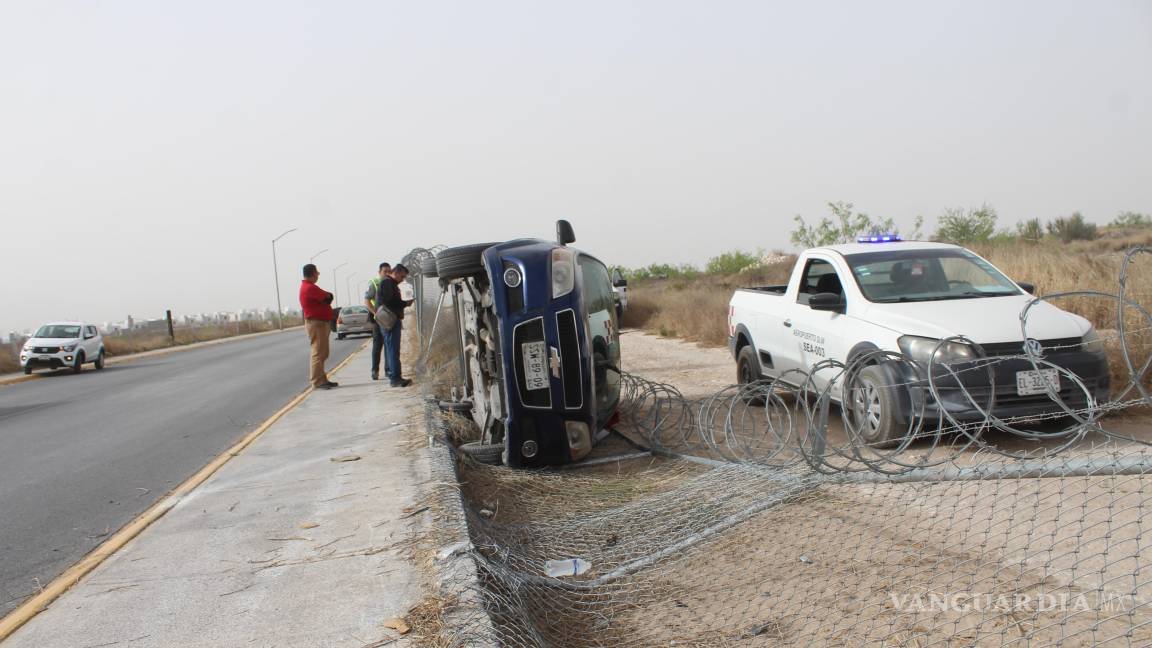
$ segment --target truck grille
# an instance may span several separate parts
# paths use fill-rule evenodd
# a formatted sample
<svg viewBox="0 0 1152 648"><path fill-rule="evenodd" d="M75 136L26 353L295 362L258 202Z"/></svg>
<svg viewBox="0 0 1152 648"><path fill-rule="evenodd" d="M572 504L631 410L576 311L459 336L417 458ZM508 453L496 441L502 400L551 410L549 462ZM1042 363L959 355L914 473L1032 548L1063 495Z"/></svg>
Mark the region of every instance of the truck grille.
<svg viewBox="0 0 1152 648"><path fill-rule="evenodd" d="M580 355L580 351L576 316L574 310L567 310L557 314L557 324L563 373L565 406L570 409L578 409L583 406L582 381L582 361Z"/></svg>
<svg viewBox="0 0 1152 648"><path fill-rule="evenodd" d="M50 346L45 346L43 347L34 347L33 350L34 353L47 354L53 354L59 352L60 348L57 346L48 347Z"/></svg>
<svg viewBox="0 0 1152 648"><path fill-rule="evenodd" d="M986 356L991 357L1022 355L1026 355L1023 346L1023 341L1014 342L981 344ZM1081 337L1040 340L1045 353L1066 353L1079 351L1082 343Z"/></svg>

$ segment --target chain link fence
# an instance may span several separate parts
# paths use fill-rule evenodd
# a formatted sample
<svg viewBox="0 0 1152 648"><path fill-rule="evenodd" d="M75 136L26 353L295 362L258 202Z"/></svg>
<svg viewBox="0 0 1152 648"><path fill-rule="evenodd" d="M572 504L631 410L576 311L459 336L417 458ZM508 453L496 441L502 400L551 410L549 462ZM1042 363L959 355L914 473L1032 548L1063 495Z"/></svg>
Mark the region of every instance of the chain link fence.
<svg viewBox="0 0 1152 648"><path fill-rule="evenodd" d="M1119 324L1107 341L1122 347L1125 367L1113 367L1113 399L1104 403L1047 390L1055 409L1040 417L997 418L993 396L959 390L986 415L977 421L912 422L895 444L870 444L854 398L859 373L873 362L908 362L891 354L816 367L788 382L768 381L731 387L702 399L686 399L675 386L626 375L619 428L581 465L546 471L516 471L457 458L456 470L481 589L480 600L496 629L478 622L452 638L459 645L491 642L511 646L1151 646L1152 631L1152 543L1143 538L1152 487L1152 433L1145 421L1149 359L1137 339L1152 329L1152 315L1125 295L1129 266L1144 250L1126 255L1117 293L1094 295L1115 302ZM418 268L433 251L420 249L408 256L416 292L421 384L429 403L448 397L461 382L456 317L435 279L422 277ZM472 439L469 421L428 407L429 431L450 444ZM940 397L940 386L927 379L890 386ZM1050 369L1040 355L1026 351L1010 359ZM843 390L845 407L831 402L834 389ZM1000 356L963 370L982 372ZM1076 389L1079 378L1064 373L1064 383ZM1019 320L1027 337L1028 309ZM816 372L829 375L817 388ZM1120 410L1128 419L1111 425Z"/></svg>

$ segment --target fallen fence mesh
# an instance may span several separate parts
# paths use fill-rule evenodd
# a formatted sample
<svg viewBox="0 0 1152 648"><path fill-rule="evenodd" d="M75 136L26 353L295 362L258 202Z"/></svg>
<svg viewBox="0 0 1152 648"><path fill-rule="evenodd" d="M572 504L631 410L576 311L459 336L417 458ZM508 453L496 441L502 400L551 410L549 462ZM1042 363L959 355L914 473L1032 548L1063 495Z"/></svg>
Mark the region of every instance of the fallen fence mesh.
<svg viewBox="0 0 1152 648"><path fill-rule="evenodd" d="M1137 248L1124 256L1116 294L1092 293L1115 304L1116 325L1103 342L1120 348L1109 402L1096 402L1090 389L1075 398L1050 387L1048 414L999 419L992 394L961 393L985 413L977 420L912 421L896 443L876 444L868 441L866 410L853 410L858 374L874 362L907 363L891 353L817 367L788 381L759 381L699 398L685 398L676 386L625 375L621 425L580 468L517 472L458 457L457 470L483 601L502 646L770 646L784 645L1017 646L1152 646L1152 546L1143 536L1152 479L1152 453L1143 424L1111 425L1116 413L1149 405L1147 346L1136 342L1152 328L1152 317L1130 295L1129 267L1146 251ZM422 385L430 403L449 396L460 382L455 315L435 279L419 276L420 263L434 252L420 249L404 262L415 271ZM468 420L428 407L429 430L450 443L470 439ZM892 386L940 399L939 387L926 377ZM1042 355L1024 349L1009 358L1050 369ZM1064 385L1087 388L1076 375L1062 372ZM454 638L463 646L488 631L477 624L477 635ZM961 370L982 371L1000 356ZM1026 338L1030 307L1019 318Z"/></svg>

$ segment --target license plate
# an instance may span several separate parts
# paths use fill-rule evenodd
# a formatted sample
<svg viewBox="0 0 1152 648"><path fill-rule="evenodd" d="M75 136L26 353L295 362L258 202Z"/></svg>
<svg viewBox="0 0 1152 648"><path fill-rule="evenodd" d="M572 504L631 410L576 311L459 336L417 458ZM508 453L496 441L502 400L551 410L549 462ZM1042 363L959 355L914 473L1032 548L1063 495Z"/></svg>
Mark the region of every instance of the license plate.
<svg viewBox="0 0 1152 648"><path fill-rule="evenodd" d="M548 388L549 384L548 380L546 346L544 342L527 342L522 345L525 384L528 390L539 390Z"/></svg>
<svg viewBox="0 0 1152 648"><path fill-rule="evenodd" d="M50 356L39 356L39 360L44 361L49 361L53 358Z"/></svg>
<svg viewBox="0 0 1152 648"><path fill-rule="evenodd" d="M1058 393L1060 389L1060 383L1059 372L1055 369L1041 369L1043 370L1020 371L1016 373L1018 395L1035 395L1048 393L1048 384Z"/></svg>

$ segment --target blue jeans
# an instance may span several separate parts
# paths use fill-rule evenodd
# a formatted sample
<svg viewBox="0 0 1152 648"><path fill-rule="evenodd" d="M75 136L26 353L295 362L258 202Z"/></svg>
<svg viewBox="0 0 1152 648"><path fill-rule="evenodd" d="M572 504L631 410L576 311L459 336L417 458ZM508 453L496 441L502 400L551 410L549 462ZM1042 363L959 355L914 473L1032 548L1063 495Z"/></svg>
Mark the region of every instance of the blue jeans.
<svg viewBox="0 0 1152 648"><path fill-rule="evenodd" d="M373 335L371 353L371 374L376 377L379 373L381 356L385 344L383 331L373 319Z"/></svg>
<svg viewBox="0 0 1152 648"><path fill-rule="evenodd" d="M402 379L402 371L400 358L400 354L402 327L402 321L398 320L391 330L383 331L385 360L385 370L387 376L393 384L399 383Z"/></svg>

